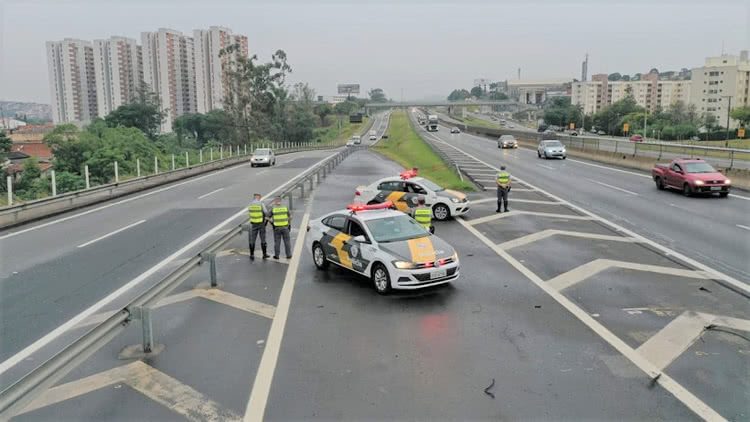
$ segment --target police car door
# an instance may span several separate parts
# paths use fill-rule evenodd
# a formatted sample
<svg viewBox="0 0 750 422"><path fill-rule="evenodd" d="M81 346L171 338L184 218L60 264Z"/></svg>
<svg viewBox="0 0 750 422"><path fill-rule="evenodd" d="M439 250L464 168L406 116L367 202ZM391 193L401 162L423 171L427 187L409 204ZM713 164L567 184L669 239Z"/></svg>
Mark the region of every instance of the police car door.
<svg viewBox="0 0 750 422"><path fill-rule="evenodd" d="M350 238L345 241L344 248L348 258L348 268L360 273L364 273L372 259L372 254L373 248L369 237L361 223L350 216L348 220L347 234ZM364 238L363 242L356 240L360 235Z"/></svg>
<svg viewBox="0 0 750 422"><path fill-rule="evenodd" d="M344 244L349 237L345 232L347 224L347 216L338 214L327 217L323 222L326 227L324 234L320 241L328 260L346 266L345 263L348 262L348 254L342 259Z"/></svg>

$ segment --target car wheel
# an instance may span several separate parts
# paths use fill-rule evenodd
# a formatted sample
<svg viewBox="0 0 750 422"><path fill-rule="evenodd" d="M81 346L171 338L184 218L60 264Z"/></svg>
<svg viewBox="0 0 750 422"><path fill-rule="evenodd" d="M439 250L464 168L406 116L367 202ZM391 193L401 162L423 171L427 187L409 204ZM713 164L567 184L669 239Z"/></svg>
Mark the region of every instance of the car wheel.
<svg viewBox="0 0 750 422"><path fill-rule="evenodd" d="M433 208L433 215L436 219L440 221L444 221L448 219L450 216L450 211L448 207L446 205L442 204L436 204Z"/></svg>
<svg viewBox="0 0 750 422"><path fill-rule="evenodd" d="M719 195L720 197L724 198L728 197L729 192L720 192Z"/></svg>
<svg viewBox="0 0 750 422"><path fill-rule="evenodd" d="M687 197L691 196L692 194L692 190L689 185L690 184L685 183L683 186L683 195Z"/></svg>
<svg viewBox="0 0 750 422"><path fill-rule="evenodd" d="M537 152L538 158L541 158L541 154L538 150Z"/></svg>
<svg viewBox="0 0 750 422"><path fill-rule="evenodd" d="M390 276L386 268L383 264L377 263L373 265L371 279L372 277L373 284L377 292L382 295L386 295L391 292L391 287Z"/></svg>
<svg viewBox="0 0 750 422"><path fill-rule="evenodd" d="M547 156L546 150L544 154L544 159L547 160L549 159L548 154Z"/></svg>
<svg viewBox="0 0 750 422"><path fill-rule="evenodd" d="M566 158L566 156L563 156L562 159L565 160Z"/></svg>
<svg viewBox="0 0 750 422"><path fill-rule="evenodd" d="M251 167L256 167L254 166L256 165L251 163Z"/></svg>
<svg viewBox="0 0 750 422"><path fill-rule="evenodd" d="M665 188L664 182L663 181L661 177L656 177L655 180L656 186L658 190L664 190Z"/></svg>
<svg viewBox="0 0 750 422"><path fill-rule="evenodd" d="M324 270L328 268L329 263L325 255L325 253L320 243L316 241L313 245L312 250L313 260L316 267L320 270Z"/></svg>

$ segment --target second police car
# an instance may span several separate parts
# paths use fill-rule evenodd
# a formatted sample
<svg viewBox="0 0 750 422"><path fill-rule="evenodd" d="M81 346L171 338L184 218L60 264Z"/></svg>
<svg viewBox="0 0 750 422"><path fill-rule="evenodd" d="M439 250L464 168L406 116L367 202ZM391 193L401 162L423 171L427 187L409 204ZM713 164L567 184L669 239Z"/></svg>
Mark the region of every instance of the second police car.
<svg viewBox="0 0 750 422"><path fill-rule="evenodd" d="M470 203L465 194L457 191L445 189L429 180L418 176L418 169L412 169L403 172L398 176L384 178L377 181L368 186L360 186L356 188L354 201L366 204L380 204L390 200L399 211L408 213L417 206L417 200L418 196L424 196L426 205L432 209L434 218L441 221L449 218L466 214L470 208Z"/></svg>
<svg viewBox="0 0 750 422"><path fill-rule="evenodd" d="M385 295L393 289L416 289L444 284L456 280L459 276L459 260L456 251L447 243L425 229L409 216L394 209L391 202L375 205L354 204L343 210L333 212L311 222L308 226L308 244L312 253L313 261L318 269L324 270L332 263L370 278L377 292Z"/></svg>

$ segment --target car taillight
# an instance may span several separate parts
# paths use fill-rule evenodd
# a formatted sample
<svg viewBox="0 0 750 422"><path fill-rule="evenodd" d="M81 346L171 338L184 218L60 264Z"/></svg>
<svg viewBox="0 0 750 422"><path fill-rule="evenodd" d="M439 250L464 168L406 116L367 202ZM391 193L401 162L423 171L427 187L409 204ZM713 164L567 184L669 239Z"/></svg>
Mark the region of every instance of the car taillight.
<svg viewBox="0 0 750 422"><path fill-rule="evenodd" d="M356 190L358 191L355 191L355 196L361 196L361 195L360 191Z"/></svg>

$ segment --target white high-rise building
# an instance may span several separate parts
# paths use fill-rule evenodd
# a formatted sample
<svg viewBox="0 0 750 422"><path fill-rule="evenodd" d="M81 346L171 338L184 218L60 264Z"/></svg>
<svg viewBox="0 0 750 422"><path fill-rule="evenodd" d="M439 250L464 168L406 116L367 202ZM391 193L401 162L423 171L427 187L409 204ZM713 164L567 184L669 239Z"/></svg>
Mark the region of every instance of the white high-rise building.
<svg viewBox="0 0 750 422"><path fill-rule="evenodd" d="M135 39L115 36L109 39L101 40L95 40L93 49L96 78L96 87L98 110L98 117L104 117L120 106L131 102L137 95L144 77L143 73L142 52Z"/></svg>
<svg viewBox="0 0 750 422"><path fill-rule="evenodd" d="M212 26L207 30L194 30L193 35L195 46L195 65L197 108L198 113L205 113L211 110L223 108L224 98L227 92L224 69L232 64L232 59L236 57L248 57L248 40L246 36L240 35L234 35L230 29L216 26ZM237 45L237 49L234 55L222 55L222 50L233 45Z"/></svg>
<svg viewBox="0 0 750 422"><path fill-rule="evenodd" d="M747 50L742 50L740 56L728 55L706 58L704 66L692 70L692 86L690 94L690 101L696 105L698 112L702 114L712 114L722 126L726 126L729 112L737 107L750 106L750 61ZM730 118L729 127L736 127L738 122Z"/></svg>
<svg viewBox="0 0 750 422"><path fill-rule="evenodd" d="M161 132L171 132L174 119L180 115L197 112L194 47L193 38L185 36L177 31L162 28L155 32L145 32L141 33L144 76L144 80L148 87L157 94L160 100L162 110L166 113L166 117L161 126Z"/></svg>
<svg viewBox="0 0 750 422"><path fill-rule="evenodd" d="M48 41L46 45L48 65L48 73L52 104L53 121L57 123L70 122L83 123L88 122L95 118L98 112L94 63L94 56L92 42L67 38L61 41Z"/></svg>

